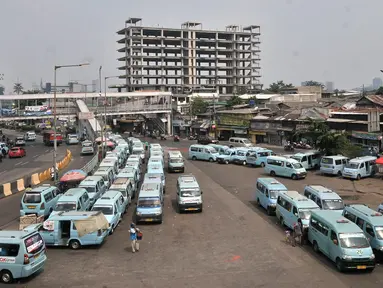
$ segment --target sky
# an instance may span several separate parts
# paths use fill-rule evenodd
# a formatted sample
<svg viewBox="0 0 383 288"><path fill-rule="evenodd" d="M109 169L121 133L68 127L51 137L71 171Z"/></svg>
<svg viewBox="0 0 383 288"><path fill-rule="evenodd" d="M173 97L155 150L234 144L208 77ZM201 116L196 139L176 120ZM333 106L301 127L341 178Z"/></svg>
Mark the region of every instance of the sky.
<svg viewBox="0 0 383 288"><path fill-rule="evenodd" d="M91 66L59 70L57 77L57 85L66 84L71 79L83 84L91 84L92 79L98 79L98 71L101 64L103 76L119 75L117 58L122 56L116 50L122 46L116 42L120 37L115 33L124 27L124 21L131 17L142 17L144 26L180 27L182 22L191 21L203 23L203 28L224 30L227 25L247 26L252 24L261 26L261 81L266 87L271 83L280 80L297 85L306 80L324 81L333 81L336 88L342 89L358 87L364 84L371 84L374 77L383 77L380 71L383 67L382 55L383 45L381 12L383 8L383 0L239 0L234 1L224 0L142 0L138 1L116 0L1 0L0 32L0 75L4 74L0 84L6 87L6 94L12 93L14 83L20 81L26 89L32 87L32 83L53 82L53 65L73 64L89 62ZM111 79L110 84L121 84L123 80Z"/></svg>

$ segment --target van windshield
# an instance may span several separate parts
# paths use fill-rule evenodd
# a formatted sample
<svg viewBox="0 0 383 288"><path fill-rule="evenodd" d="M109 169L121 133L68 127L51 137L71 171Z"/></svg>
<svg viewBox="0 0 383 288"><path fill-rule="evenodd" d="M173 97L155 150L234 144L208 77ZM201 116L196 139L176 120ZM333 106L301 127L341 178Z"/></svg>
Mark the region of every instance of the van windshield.
<svg viewBox="0 0 383 288"><path fill-rule="evenodd" d="M300 163L292 163L293 168L298 169L304 168L303 167L301 163Z"/></svg>
<svg viewBox="0 0 383 288"><path fill-rule="evenodd" d="M376 226L375 229L377 236L377 237L379 240L383 240L383 226Z"/></svg>
<svg viewBox="0 0 383 288"><path fill-rule="evenodd" d="M92 209L92 211L98 211L102 212L105 215L113 215L113 207L111 206L94 206Z"/></svg>
<svg viewBox="0 0 383 288"><path fill-rule="evenodd" d="M363 233L340 233L339 235L341 247L344 248L366 248L370 247L370 245L367 239L364 235Z"/></svg>
<svg viewBox="0 0 383 288"><path fill-rule="evenodd" d="M26 193L24 196L23 202L26 203L32 204L41 203L41 194L39 193Z"/></svg>
<svg viewBox="0 0 383 288"><path fill-rule="evenodd" d="M96 187L92 186L80 186L80 188L85 188L86 189L88 193L95 193L96 191Z"/></svg>
<svg viewBox="0 0 383 288"><path fill-rule="evenodd" d="M325 199L321 201L323 202L322 203L323 207L322 209L329 210L343 210L344 208L344 204L342 200L340 199L333 199L331 200Z"/></svg>
<svg viewBox="0 0 383 288"><path fill-rule="evenodd" d="M348 165L347 163L345 168L354 169L358 169L359 165L359 163L355 163L349 162Z"/></svg>
<svg viewBox="0 0 383 288"><path fill-rule="evenodd" d="M137 206L141 208L152 208L161 207L161 201L157 198L145 198L143 199L139 199L138 202Z"/></svg>
<svg viewBox="0 0 383 288"><path fill-rule="evenodd" d="M269 198L272 199L277 199L279 191L277 190L270 190L269 193Z"/></svg>
<svg viewBox="0 0 383 288"><path fill-rule="evenodd" d="M305 220L309 220L311 216L311 210L317 209L315 208L313 209L299 209L299 215L300 219Z"/></svg>
<svg viewBox="0 0 383 288"><path fill-rule="evenodd" d="M290 158L295 160L299 162L301 162L301 157L297 156L291 156Z"/></svg>
<svg viewBox="0 0 383 288"><path fill-rule="evenodd" d="M226 155L231 155L232 151L228 149L226 150L225 150L223 154Z"/></svg>
<svg viewBox="0 0 383 288"><path fill-rule="evenodd" d="M55 206L54 211L72 211L76 210L76 202L60 202Z"/></svg>
<svg viewBox="0 0 383 288"><path fill-rule="evenodd" d="M333 159L331 158L322 158L321 163L326 164L333 164Z"/></svg>
<svg viewBox="0 0 383 288"><path fill-rule="evenodd" d="M248 139L244 139L242 140L244 144L251 144L251 143Z"/></svg>
<svg viewBox="0 0 383 288"><path fill-rule="evenodd" d="M195 189L182 189L181 192L181 197L197 197L201 196L200 190L197 188Z"/></svg>
<svg viewBox="0 0 383 288"><path fill-rule="evenodd" d="M40 251L43 246L44 246L44 242L40 234L38 233L36 233L25 239L24 241L26 248L27 252L30 254L34 254Z"/></svg>
<svg viewBox="0 0 383 288"><path fill-rule="evenodd" d="M170 161L172 163L182 163L183 162L182 158L171 158Z"/></svg>

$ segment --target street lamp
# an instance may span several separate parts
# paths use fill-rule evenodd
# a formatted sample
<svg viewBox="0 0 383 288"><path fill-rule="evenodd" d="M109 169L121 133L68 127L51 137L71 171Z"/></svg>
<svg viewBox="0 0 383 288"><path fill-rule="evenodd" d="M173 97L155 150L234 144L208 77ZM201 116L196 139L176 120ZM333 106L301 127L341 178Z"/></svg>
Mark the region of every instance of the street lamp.
<svg viewBox="0 0 383 288"><path fill-rule="evenodd" d="M54 145L53 158L54 176L54 180L56 183L57 177L57 169L56 165L57 161L57 144L56 131L57 133L56 120L57 117L56 112L56 99L57 85L56 81L57 75L57 70L63 68L80 67L89 65L89 63L83 63L79 64L61 65L55 65L54 68L54 97L53 110L53 114L54 120L53 118L54 134Z"/></svg>

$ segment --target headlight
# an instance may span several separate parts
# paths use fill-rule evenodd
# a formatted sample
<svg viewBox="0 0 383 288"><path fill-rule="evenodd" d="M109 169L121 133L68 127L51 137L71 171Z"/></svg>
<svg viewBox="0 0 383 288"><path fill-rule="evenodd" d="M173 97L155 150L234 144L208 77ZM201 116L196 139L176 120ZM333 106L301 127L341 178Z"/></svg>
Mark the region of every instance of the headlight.
<svg viewBox="0 0 383 288"><path fill-rule="evenodd" d="M379 247L377 247L378 250L383 251L383 246Z"/></svg>
<svg viewBox="0 0 383 288"><path fill-rule="evenodd" d="M161 215L163 213L159 212L155 212L154 214L157 215Z"/></svg>
<svg viewBox="0 0 383 288"><path fill-rule="evenodd" d="M343 254L342 259L347 260L352 260L352 257L347 255L344 255Z"/></svg>
<svg viewBox="0 0 383 288"><path fill-rule="evenodd" d="M375 255L373 253L370 257L371 260L375 259Z"/></svg>
<svg viewBox="0 0 383 288"><path fill-rule="evenodd" d="M276 207L276 204L269 204L270 207Z"/></svg>
<svg viewBox="0 0 383 288"><path fill-rule="evenodd" d="M142 213L137 211L136 214L137 215L139 216L143 214Z"/></svg>

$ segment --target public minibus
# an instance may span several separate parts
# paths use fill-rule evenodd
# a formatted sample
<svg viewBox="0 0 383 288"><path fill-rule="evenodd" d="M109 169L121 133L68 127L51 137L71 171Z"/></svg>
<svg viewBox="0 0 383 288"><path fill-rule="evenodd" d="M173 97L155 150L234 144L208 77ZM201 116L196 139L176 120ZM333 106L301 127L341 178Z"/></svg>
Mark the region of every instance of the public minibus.
<svg viewBox="0 0 383 288"><path fill-rule="evenodd" d="M164 154L163 149L160 147L156 147L158 146L150 148L149 153L149 157L151 157L156 154L160 154L163 158Z"/></svg>
<svg viewBox="0 0 383 288"><path fill-rule="evenodd" d="M134 162L138 163L140 168L141 168L142 161L141 160L140 156L138 155L130 155L127 160L126 164L129 163Z"/></svg>
<svg viewBox="0 0 383 288"><path fill-rule="evenodd" d="M122 169L115 179L115 181L120 178L131 179L133 187L133 198L135 198L136 192L137 191L140 179L138 172L135 168L129 167L125 167L127 168Z"/></svg>
<svg viewBox="0 0 383 288"><path fill-rule="evenodd" d="M267 156L266 166L264 167L265 173L269 174L273 177L277 175L280 176L292 178L293 180L302 179L306 177L307 173L306 169L297 160L280 156Z"/></svg>
<svg viewBox="0 0 383 288"><path fill-rule="evenodd" d="M74 211L66 212L62 211L55 215L52 215L49 219L42 223L37 224L33 224L24 229L28 231L39 231L47 246L68 246L72 249L77 250L83 246L98 245L103 243L109 233L109 224L102 212L96 211Z"/></svg>
<svg viewBox="0 0 383 288"><path fill-rule="evenodd" d="M163 151L162 148L162 146L158 143L151 143L150 145L150 149L158 149L162 151Z"/></svg>
<svg viewBox="0 0 383 288"><path fill-rule="evenodd" d="M218 155L216 161L219 163L224 163L226 164L231 163L243 165L247 165L246 159L246 155L248 150L249 149L241 147L239 148L235 148L227 149L224 154Z"/></svg>
<svg viewBox="0 0 383 288"><path fill-rule="evenodd" d="M336 155L338 156L325 156L321 158L320 169L321 173L331 175L335 175L342 176L342 172L344 168L347 164L349 160L350 159L346 157L341 155Z"/></svg>
<svg viewBox="0 0 383 288"><path fill-rule="evenodd" d="M216 161L217 156L218 158L219 153L212 147L208 145L207 145L194 144L189 147L189 159L196 160L204 160L212 162Z"/></svg>
<svg viewBox="0 0 383 288"><path fill-rule="evenodd" d="M121 192L125 200L128 204L128 206L131 202L131 200L135 198L134 181L133 179L125 178L120 177L122 178L117 178L114 182L110 187L110 190L118 191Z"/></svg>
<svg viewBox="0 0 383 288"><path fill-rule="evenodd" d="M258 205L266 209L268 215L271 215L275 213L277 200L279 191L287 191L288 189L280 182L273 178L258 178L256 184L255 195L255 199Z"/></svg>
<svg viewBox="0 0 383 288"><path fill-rule="evenodd" d="M103 178L104 182L104 183L107 188L108 189L113 182L115 178L115 175L113 167L99 167L93 175L96 176L100 176Z"/></svg>
<svg viewBox="0 0 383 288"><path fill-rule="evenodd" d="M95 205L92 207L92 211L99 211L103 213L109 224L109 234L112 235L119 224L122 218L124 213L126 213L127 207L128 207L121 192L118 191L108 190L102 197L96 201Z"/></svg>
<svg viewBox="0 0 383 288"><path fill-rule="evenodd" d="M228 147L230 146L225 145L213 144L209 144L209 146L213 147L220 155L225 154L225 151L230 148Z"/></svg>
<svg viewBox="0 0 383 288"><path fill-rule="evenodd" d="M51 214L51 216L63 211L67 212L68 211L89 211L91 208L91 203L90 198L86 189L84 188L72 188L68 190L59 198L59 199Z"/></svg>
<svg viewBox="0 0 383 288"><path fill-rule="evenodd" d="M178 213L185 211L196 211L203 212L203 201L202 192L197 180L192 174L189 175L183 175L178 177L177 184L177 191L176 202Z"/></svg>
<svg viewBox="0 0 383 288"><path fill-rule="evenodd" d="M43 238L37 231L27 231L0 231L0 282L7 284L11 283L16 279L28 277L37 272L43 269L47 259L45 245Z"/></svg>
<svg viewBox="0 0 383 288"><path fill-rule="evenodd" d="M234 148L228 148L230 149L226 149L224 152L217 155L216 159L217 163L223 164L227 164L231 163L234 156L236 152Z"/></svg>
<svg viewBox="0 0 383 288"><path fill-rule="evenodd" d="M154 183L143 183L138 198L135 219L136 223L143 222L157 222L162 223L163 219L163 195L161 191L161 185Z"/></svg>
<svg viewBox="0 0 383 288"><path fill-rule="evenodd" d="M145 149L143 145L142 144L140 145L134 145L132 148L132 155L136 155L140 157L141 162L144 162L145 158Z"/></svg>
<svg viewBox="0 0 383 288"><path fill-rule="evenodd" d="M164 168L164 159L161 155L155 154L157 155L153 155L149 158L148 163L149 165L149 161L151 163L158 163L162 165Z"/></svg>
<svg viewBox="0 0 383 288"><path fill-rule="evenodd" d="M341 197L335 192L328 188L321 185L307 185L304 189L304 196L314 201L320 208L320 209L327 210L332 210L337 211L341 214L344 208L344 203Z"/></svg>
<svg viewBox="0 0 383 288"><path fill-rule="evenodd" d="M383 214L375 211L367 206L362 204L354 204L350 205L346 205L343 211L343 216L349 220L355 223L362 229L370 244L372 248L377 260L382 261L383 259Z"/></svg>
<svg viewBox="0 0 383 288"><path fill-rule="evenodd" d="M107 159L108 158L104 159L103 159L101 163L100 162L99 167L112 167L114 169L114 173L117 174L119 169L118 161L114 159L109 159L111 158Z"/></svg>
<svg viewBox="0 0 383 288"><path fill-rule="evenodd" d="M366 177L373 176L379 171L375 162L377 158L378 157L370 156L363 156L365 157L361 157L355 158L350 160L343 170L342 175L345 178L349 178L359 180L362 178Z"/></svg>
<svg viewBox="0 0 383 288"><path fill-rule="evenodd" d="M162 182L162 174L155 174L151 173L153 174L145 174L143 181L143 183L155 183L160 184L161 192L164 193L165 193L164 188Z"/></svg>
<svg viewBox="0 0 383 288"><path fill-rule="evenodd" d="M184 173L185 168L184 161L183 157L180 151L169 151L168 156L168 171L169 173L174 172L179 172Z"/></svg>
<svg viewBox="0 0 383 288"><path fill-rule="evenodd" d="M153 164L148 165L148 166L147 174L161 174L162 179L163 189L165 192L166 182L165 175L163 167L160 165L152 163Z"/></svg>
<svg viewBox="0 0 383 288"><path fill-rule="evenodd" d="M240 147L251 147L252 145L251 141L250 140L246 138L236 137L231 137L228 142L228 146L231 148Z"/></svg>
<svg viewBox="0 0 383 288"><path fill-rule="evenodd" d="M294 225L298 223L298 219L301 219L303 231L305 233L307 229L309 222L311 211L321 208L313 201L295 191L279 191L276 207L276 216L282 226L286 226L291 229L293 229Z"/></svg>
<svg viewBox="0 0 383 288"><path fill-rule="evenodd" d="M296 160L300 163L301 163L304 168L308 170L311 169L316 169L320 167L321 157L321 156L320 152L316 151L309 151L307 152L297 153L292 156L291 157L291 158Z"/></svg>
<svg viewBox="0 0 383 288"><path fill-rule="evenodd" d="M342 216L337 212L328 210L318 210L312 211L308 233L308 240L312 245L315 252L321 252L331 260L336 263L337 270L341 272L352 269L373 271L375 267L375 256L369 243L368 240L361 229L356 224Z"/></svg>
<svg viewBox="0 0 383 288"><path fill-rule="evenodd" d="M119 157L121 157L124 163L127 160L128 156L128 149L124 147L120 146L120 144L111 152L114 152L119 153Z"/></svg>
<svg viewBox="0 0 383 288"><path fill-rule="evenodd" d="M81 188L85 188L87 191L90 198L91 205L93 205L97 199L101 197L105 192L107 189L102 176L98 176L97 175L93 176L89 176L87 177L82 181L81 181L78 187Z"/></svg>
<svg viewBox="0 0 383 288"><path fill-rule="evenodd" d="M151 150L150 157L151 158L162 158L164 161L164 154L161 150L157 150L155 151Z"/></svg>
<svg viewBox="0 0 383 288"><path fill-rule="evenodd" d="M34 214L37 216L41 216L48 217L51 213L56 205L58 200L61 196L57 187L53 186L49 184L44 184L39 186L35 187L30 191L25 192L21 200L20 209L20 216L24 216Z"/></svg>
<svg viewBox="0 0 383 288"><path fill-rule="evenodd" d="M125 167L123 170L126 168L134 168L136 171L138 177L136 178L139 179L141 178L142 171L141 173L141 167L139 162L135 161L128 161L130 162L126 162ZM120 172L121 174L121 171Z"/></svg>
<svg viewBox="0 0 383 288"><path fill-rule="evenodd" d="M253 167L258 166L265 167L267 161L267 157L274 155L273 151L268 149L260 148L262 149L256 149L252 148L250 149L249 149L246 155L246 160L247 164L253 166Z"/></svg>
<svg viewBox="0 0 383 288"><path fill-rule="evenodd" d="M118 167L121 168L122 168L123 164L123 158L119 156L119 153L117 152L107 151L106 154L105 159L113 159L117 161L118 163Z"/></svg>

